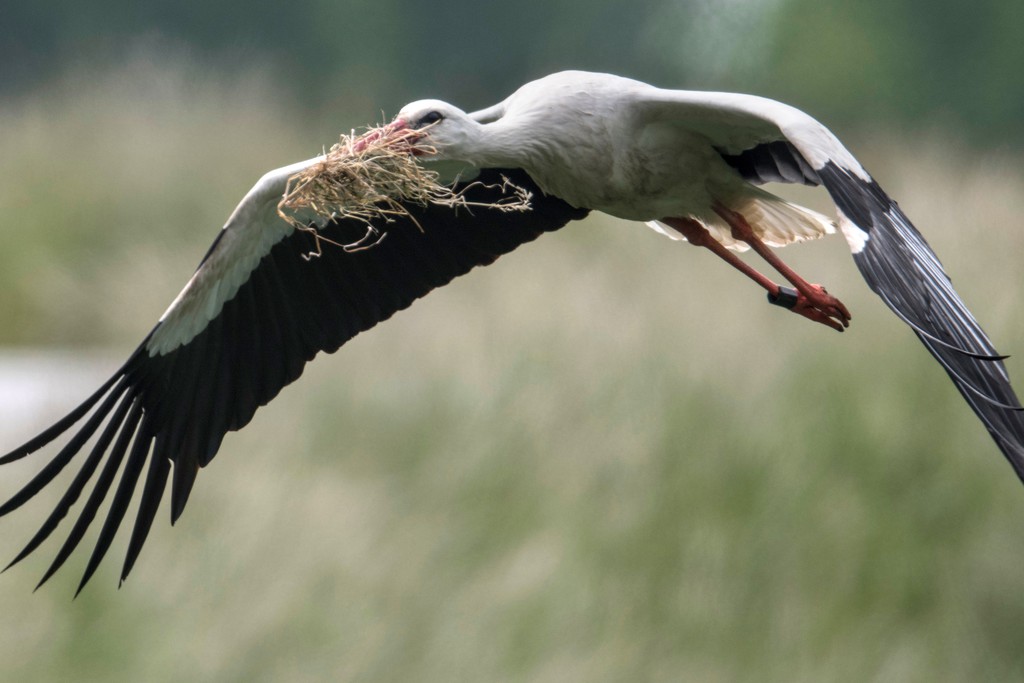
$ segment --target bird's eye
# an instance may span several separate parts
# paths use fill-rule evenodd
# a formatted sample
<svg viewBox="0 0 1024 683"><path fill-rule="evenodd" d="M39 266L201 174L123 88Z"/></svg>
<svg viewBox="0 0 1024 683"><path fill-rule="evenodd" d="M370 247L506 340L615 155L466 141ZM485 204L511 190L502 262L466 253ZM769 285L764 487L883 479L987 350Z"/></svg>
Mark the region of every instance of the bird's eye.
<svg viewBox="0 0 1024 683"><path fill-rule="evenodd" d="M421 117L417 123L417 127L419 128L434 124L440 121L445 117L438 111L432 110Z"/></svg>

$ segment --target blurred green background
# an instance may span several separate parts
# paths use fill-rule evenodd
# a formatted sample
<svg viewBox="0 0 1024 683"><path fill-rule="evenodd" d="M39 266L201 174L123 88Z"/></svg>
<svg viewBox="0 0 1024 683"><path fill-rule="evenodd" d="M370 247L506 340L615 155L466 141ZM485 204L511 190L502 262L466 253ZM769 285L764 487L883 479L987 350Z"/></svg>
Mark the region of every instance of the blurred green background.
<svg viewBox="0 0 1024 683"><path fill-rule="evenodd" d="M56 539L0 580L0 671L4 680L147 681L1004 681L1024 678L1024 491L983 428L924 349L863 284L841 239L790 247L786 259L839 295L855 314L852 328L842 336L765 305L760 291L715 259L635 225L595 216L476 271L315 364L242 432L228 437L175 528L158 523L128 583L114 590L123 537L81 597L69 600L88 555L81 552L39 593L30 592L58 546ZM428 4L395 0L275 3L106 1L5 5L0 33L0 393L5 446L20 444L77 402L130 352L181 287L236 202L263 171L315 154L343 131L391 116L408 100L441 96L469 109L492 103L526 80L560 68L599 68L673 87L752 91L798 104L832 126L928 236L965 298L1024 382L1024 314L1021 310L1024 194L1024 4L1012 1L669 0ZM0 548L12 558L59 497L59 486L0 523ZM42 461L31 460L0 472L0 494L15 491ZM788 194L830 212L820 192Z"/></svg>

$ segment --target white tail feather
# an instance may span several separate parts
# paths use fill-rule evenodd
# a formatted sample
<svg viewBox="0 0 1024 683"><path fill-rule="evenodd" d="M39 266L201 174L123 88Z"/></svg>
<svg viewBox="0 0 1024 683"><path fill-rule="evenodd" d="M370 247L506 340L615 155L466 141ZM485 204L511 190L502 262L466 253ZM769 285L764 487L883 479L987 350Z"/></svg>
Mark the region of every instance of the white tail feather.
<svg viewBox="0 0 1024 683"><path fill-rule="evenodd" d="M744 216L760 239L770 247L781 247L792 243L816 239L836 231L836 223L823 215L765 192L731 208ZM730 227L718 216L708 217L695 217L711 234L714 238L730 249L742 252L750 248L746 244L733 238ZM686 240L678 232L658 221L648 221L647 226L674 240Z"/></svg>

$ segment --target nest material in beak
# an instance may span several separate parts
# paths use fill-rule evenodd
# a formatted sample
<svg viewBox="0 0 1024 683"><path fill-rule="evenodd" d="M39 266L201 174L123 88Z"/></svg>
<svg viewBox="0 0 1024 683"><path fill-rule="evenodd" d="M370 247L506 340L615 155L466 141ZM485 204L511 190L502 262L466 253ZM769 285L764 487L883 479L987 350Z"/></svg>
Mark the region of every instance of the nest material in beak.
<svg viewBox="0 0 1024 683"><path fill-rule="evenodd" d="M492 203L467 201L463 195L471 185L458 188L440 184L438 174L421 166L416 160L414 151L430 155L429 145L417 145L424 137L424 132L391 124L370 129L360 135L342 135L321 160L289 178L284 194L276 209L280 217L298 229L314 233L317 241L316 256L320 254L321 242L329 242L352 252L371 247L385 238L387 224L404 217L412 218L407 206L443 205L456 210L460 207L480 207L505 211L525 211L530 209L531 193L507 181L500 187L502 197ZM367 234L358 242L346 245L338 244L323 236L316 227L330 221L353 219L367 224Z"/></svg>

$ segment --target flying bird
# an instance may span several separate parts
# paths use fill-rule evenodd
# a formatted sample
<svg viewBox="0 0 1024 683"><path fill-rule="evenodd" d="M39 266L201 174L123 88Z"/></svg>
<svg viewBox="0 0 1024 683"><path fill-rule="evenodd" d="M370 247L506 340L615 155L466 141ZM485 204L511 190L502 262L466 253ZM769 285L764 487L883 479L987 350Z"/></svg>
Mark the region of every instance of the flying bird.
<svg viewBox="0 0 1024 683"><path fill-rule="evenodd" d="M63 438L39 473L0 507L0 516L12 512L40 491L77 456L80 467L57 506L9 566L21 561L47 539L88 488L84 505L39 585L51 577L78 545L112 488L112 499L78 589L84 587L109 548L137 488L142 490L120 577L124 581L138 557L169 482L171 524L182 514L198 472L214 458L227 431L240 429L320 352L334 352L345 342L452 279L593 211L645 223L666 235L708 249L763 287L771 302L841 332L851 323L849 310L821 285L809 283L778 258L771 248L840 231L868 285L924 343L977 414L1019 476L1024 480L1024 417L999 354L953 288L936 255L900 209L830 131L804 112L771 99L741 94L668 90L609 74L561 72L527 83L499 104L470 114L437 99L409 103L378 135L407 137L418 160L459 162L463 169L454 190L471 201L490 202L510 182L530 196L529 212L468 211L412 201L386 228L386 238L361 249L320 248L319 237L342 245L364 239L366 224L350 218L319 217L311 233L283 220L276 210L291 177L318 162L319 158L271 171L260 179L232 213L188 283L122 367L78 407L41 434L0 458L0 464L14 462ZM761 188L766 182L824 186L837 208L832 219L777 197ZM789 283L779 284L738 258L735 252L751 248Z"/></svg>

